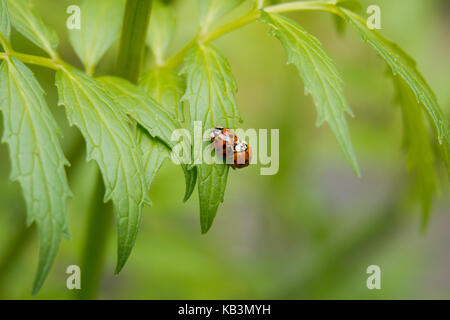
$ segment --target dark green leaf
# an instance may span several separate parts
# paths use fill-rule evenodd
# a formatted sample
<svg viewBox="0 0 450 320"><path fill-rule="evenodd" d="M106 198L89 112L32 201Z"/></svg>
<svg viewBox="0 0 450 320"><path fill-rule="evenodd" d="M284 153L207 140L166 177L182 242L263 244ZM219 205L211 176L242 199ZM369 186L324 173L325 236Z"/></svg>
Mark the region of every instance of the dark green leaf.
<svg viewBox="0 0 450 320"><path fill-rule="evenodd" d="M423 226L426 227L429 217L433 196L437 191L437 180L435 170L433 150L426 126L424 120L423 111L413 93L401 77L395 75L394 79L397 95L397 101L400 105L402 109L404 132L404 140L407 151L408 168L415 172L416 186L422 203L423 219Z"/></svg>
<svg viewBox="0 0 450 320"><path fill-rule="evenodd" d="M436 129L438 142L442 145L443 154L449 154L450 150L450 127L449 122L439 106L435 95L417 68L415 61L409 56L399 47L385 38L377 31L368 29L364 20L354 13L342 7L339 12L359 33L364 41L368 42L381 56L389 65L394 75L398 75L405 80L414 93L418 102L423 105L431 118ZM447 160L447 166L450 173L450 164L448 156L443 158Z"/></svg>
<svg viewBox="0 0 450 320"><path fill-rule="evenodd" d="M353 150L350 135L345 117L345 113L353 115L346 101L341 85L342 81L331 58L326 53L318 40L307 32L293 21L285 17L275 14L268 14L263 12L261 19L271 27L271 33L279 39L288 54L288 62L295 65L304 81L306 94L311 94L318 110L318 114L317 125L321 125L324 121L328 122L340 145L346 157L357 175L360 175L357 160Z"/></svg>

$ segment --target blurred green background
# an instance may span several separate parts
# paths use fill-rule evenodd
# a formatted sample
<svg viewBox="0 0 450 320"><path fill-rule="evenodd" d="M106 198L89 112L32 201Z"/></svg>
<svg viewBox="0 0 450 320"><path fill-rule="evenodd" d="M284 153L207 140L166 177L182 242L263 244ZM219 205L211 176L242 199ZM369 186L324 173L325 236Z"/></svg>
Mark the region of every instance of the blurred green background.
<svg viewBox="0 0 450 320"><path fill-rule="evenodd" d="M302 82L293 66L287 66L285 53L275 38L268 35L268 27L256 22L213 42L228 58L239 87L237 98L245 128L280 128L280 170L276 176L260 176L258 166L231 171L224 204L220 207L213 227L207 235L200 235L198 199L197 192L183 205L184 181L182 171L168 161L164 164L151 189L152 207L146 207L135 248L126 266L119 276L113 276L116 256L116 235L114 226L105 226L108 239L97 297L107 299L307 299L450 298L450 210L449 183L442 167L439 173L440 197L434 202L430 224L425 234L420 231L420 206L412 191L412 176L407 170L405 153L402 147L402 129L400 108L393 103L392 81L386 77L386 65L369 46L361 42L358 35L349 27L343 35L337 34L331 14L308 12L288 14L307 30L319 38L327 51L335 60L344 80L344 90L356 117L348 120L356 153L360 162L362 177L356 178L327 125L315 128L316 112L310 96L305 97ZM382 33L399 44L418 62L419 68L434 90L445 113L450 115L450 43L448 39L450 9L449 0L365 0L362 5L378 4L382 10ZM78 296L66 288L66 268L73 264L80 265L84 248L96 171L92 163L85 163L83 152L78 151L80 137L76 129L68 127L63 108L58 107L53 71L32 67L47 94L48 100L64 134L63 142L66 154L73 162L68 172L74 196L69 203L69 226L72 240L63 240L57 259L43 288L35 299L69 299ZM35 226L25 229L25 209L19 185L8 181L10 166L6 145L0 145L0 299L31 299L31 287L37 266L38 242ZM77 66L81 64L69 44L65 25L67 5L80 3L74 0L35 0L36 9L59 34L61 57ZM173 53L183 46L196 32L198 18L196 0L175 1L178 25L177 37L171 48ZM373 264L381 266L381 290L368 290L366 268ZM15 31L13 44L17 51L42 54ZM110 49L98 69L98 75L110 72L116 53ZM243 6L225 20L243 13L249 6Z"/></svg>

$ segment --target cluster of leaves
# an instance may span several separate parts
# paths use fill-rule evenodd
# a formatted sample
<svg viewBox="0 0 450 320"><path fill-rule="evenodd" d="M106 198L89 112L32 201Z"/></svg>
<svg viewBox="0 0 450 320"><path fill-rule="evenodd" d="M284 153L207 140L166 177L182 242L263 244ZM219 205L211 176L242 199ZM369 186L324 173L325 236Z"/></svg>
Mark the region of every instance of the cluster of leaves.
<svg viewBox="0 0 450 320"><path fill-rule="evenodd" d="M449 125L438 105L435 96L417 69L414 62L402 50L375 31L369 30L364 22L352 9L353 0L299 1L264 7L264 1L254 1L250 12L234 21L212 29L219 19L246 1L242 0L199 0L200 23L198 35L174 57L167 59L167 50L175 33L176 21L172 7L161 1L154 1L147 42L153 53L154 67L142 75L137 85L117 77L93 77L96 66L104 54L119 38L126 0L83 1L81 11L83 15L81 30L70 30L70 41L86 71L81 72L60 59L57 52L58 35L46 26L27 0L0 0L0 43L4 50L0 55L0 105L4 120L4 140L9 146L12 165L11 178L20 182L26 200L29 224L36 221L40 237L40 256L34 292L39 290L55 258L62 236L68 236L66 217L66 200L71 195L64 168L68 164L60 146L58 126L50 112L42 89L32 73L23 62L41 65L55 69L60 105L64 105L69 123L77 127L86 141L88 160L94 160L100 169L106 189L105 201L113 200L118 234L118 259L116 273L122 269L134 245L144 203L150 203L147 194L153 179L175 143L170 138L174 130L201 120L205 129L220 125L234 129L241 120L235 98L237 86L226 58L209 41L242 25L259 20L270 27L270 33L277 37L287 52L288 62L295 66L304 82L306 94L311 94L318 111L317 124L328 123L352 168L359 176L359 169L344 114L352 114L344 96L341 79L333 62L317 39L292 20L282 16L280 12L311 9L331 12L355 28L364 40L376 49L392 70L404 116L409 165L415 171L423 199L424 217L428 214L436 184L434 157L423 115L424 110L433 124L436 139L448 167L450 142ZM185 201L190 198L198 179L201 229L203 233L209 231L225 192L229 166L220 164L182 166L186 179ZM49 58L31 56L15 52L11 47L10 36L11 26L48 54ZM184 116L183 105L189 105L189 122Z"/></svg>

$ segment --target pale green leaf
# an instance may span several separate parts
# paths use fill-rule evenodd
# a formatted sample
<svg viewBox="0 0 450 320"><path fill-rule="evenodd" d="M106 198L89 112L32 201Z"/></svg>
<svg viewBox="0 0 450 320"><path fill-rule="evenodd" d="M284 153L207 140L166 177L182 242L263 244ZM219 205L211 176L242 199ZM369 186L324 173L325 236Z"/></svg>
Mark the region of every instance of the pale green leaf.
<svg viewBox="0 0 450 320"><path fill-rule="evenodd" d="M187 78L186 92L183 99L189 102L191 118L191 122L202 121L203 130L211 129L217 125L232 128L240 121L235 99L236 85L229 64L219 51L211 46L201 45L195 45L187 55L183 71ZM212 165L202 164L197 166L200 204L200 215L202 232L206 233L210 228L216 215L219 203L223 201L229 166L224 164L216 164Z"/></svg>
<svg viewBox="0 0 450 320"><path fill-rule="evenodd" d="M181 129L180 123L172 117L170 113L166 112L163 107L156 102L149 94L142 89L121 78L113 77L103 77L99 80L106 85L106 90L114 97L114 101L120 106L124 113L127 113L143 127L144 127L153 138L158 138L161 142L165 143L167 147L172 148L176 143L171 140L172 134L176 129ZM184 172L186 180L186 192L184 200L189 199L195 185L195 172L192 170L188 170L187 166L183 164L182 168Z"/></svg>
<svg viewBox="0 0 450 320"><path fill-rule="evenodd" d="M69 30L69 35L70 41L82 63L87 71L91 72L104 54L119 37L121 28L125 5L125 0L84 0L81 5L81 28L77 29Z"/></svg>
<svg viewBox="0 0 450 320"><path fill-rule="evenodd" d="M9 17L8 10L5 0L0 0L0 35L9 42L10 36L10 34L11 30Z"/></svg>
<svg viewBox="0 0 450 320"><path fill-rule="evenodd" d="M339 12L359 33L363 40L370 44L390 66L394 75L398 75L405 80L414 93L418 102L423 105L433 122L437 133L437 138L442 147L444 155L450 153L450 126L448 120L439 106L437 99L435 95L417 68L415 61L410 57L399 47L385 38L375 30L370 30L363 19L354 13L344 8L340 8ZM447 157L443 158L447 160L447 166L450 171L450 164Z"/></svg>
<svg viewBox="0 0 450 320"><path fill-rule="evenodd" d="M143 75L139 83L140 86L146 91L167 110L173 114L180 121L184 121L183 106L181 99L185 90L185 84L184 80L175 70L168 68L156 68Z"/></svg>
<svg viewBox="0 0 450 320"><path fill-rule="evenodd" d="M355 172L359 177L359 168L353 148L347 123L345 117L345 113L353 115L345 99L342 87L342 80L336 69L334 62L326 53L317 39L308 33L301 27L292 20L277 14L268 14L263 11L261 19L271 27L271 33L279 39L286 51L288 56L288 63L294 64L303 80L305 84L305 94L311 94L318 111L317 126L321 125L325 120L329 124L339 143L347 159Z"/></svg>
<svg viewBox="0 0 450 320"><path fill-rule="evenodd" d="M47 27L39 16L32 7L30 0L7 0L8 9L12 25L22 34L31 41L45 51L51 56L54 57L59 40L55 31Z"/></svg>
<svg viewBox="0 0 450 320"><path fill-rule="evenodd" d="M225 15L238 6L242 4L246 0L198 0L199 6L200 24L203 29L207 29L212 23L221 17Z"/></svg>
<svg viewBox="0 0 450 320"><path fill-rule="evenodd" d="M394 79L397 95L397 101L401 106L403 118L404 138L405 146L407 150L407 159L409 169L415 173L415 178L417 190L422 203L423 219L423 226L426 227L429 217L433 196L437 191L437 181L435 169L433 151L427 128L424 121L423 111L413 93L401 77L395 75Z"/></svg>
<svg viewBox="0 0 450 320"><path fill-rule="evenodd" d="M102 84L88 76L74 69L65 69L57 71L56 80L61 105L65 105L67 116L71 125L76 125L80 130L87 144L88 160L94 159L98 164L102 174L106 190L105 201L112 199L115 209L118 234L118 259L116 272L120 271L130 254L137 235L145 193L147 188L144 178L144 171L142 167L142 153L135 140L132 125L127 117L113 101Z"/></svg>
<svg viewBox="0 0 450 320"><path fill-rule="evenodd" d="M63 154L59 141L59 130L44 98L44 92L30 70L25 65L15 58L11 58L4 61L0 68L0 108L3 112L4 128L3 141L9 145L12 170L11 179L20 182L23 192L27 207L27 224L36 223L38 228L40 240L40 252L38 269L33 288L33 294L37 293L44 281L56 256L61 238L63 234L68 237L66 214L66 200L70 193L64 166L68 164Z"/></svg>
<svg viewBox="0 0 450 320"><path fill-rule="evenodd" d="M174 37L175 33L176 20L172 5L162 3L161 1L154 1L150 21L149 30L147 36L147 45L151 47L157 63L159 66L163 63L166 52Z"/></svg>

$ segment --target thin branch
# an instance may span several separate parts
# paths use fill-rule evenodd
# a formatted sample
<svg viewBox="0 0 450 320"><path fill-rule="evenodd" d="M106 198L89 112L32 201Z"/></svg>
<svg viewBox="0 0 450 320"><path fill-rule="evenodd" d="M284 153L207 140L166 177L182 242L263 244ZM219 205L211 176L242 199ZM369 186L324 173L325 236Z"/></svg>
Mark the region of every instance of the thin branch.
<svg viewBox="0 0 450 320"><path fill-rule="evenodd" d="M51 69L56 70L60 69L63 63L62 61L56 61L52 59L39 56L32 55L21 53L15 52L10 49L6 52L0 52L0 59L7 59L10 57L15 57L24 63L37 65L40 66L46 67Z"/></svg>
<svg viewBox="0 0 450 320"><path fill-rule="evenodd" d="M189 43L167 61L165 66L171 67L175 67L182 63L185 56L191 47L196 43L207 43L214 40L239 28L256 21L261 15L261 10L272 13L278 13L294 11L325 11L337 14L339 13L335 6L335 1L331 0L329 1L298 1L275 5L266 7L260 10L255 9L240 17L232 21L203 34L195 36Z"/></svg>

